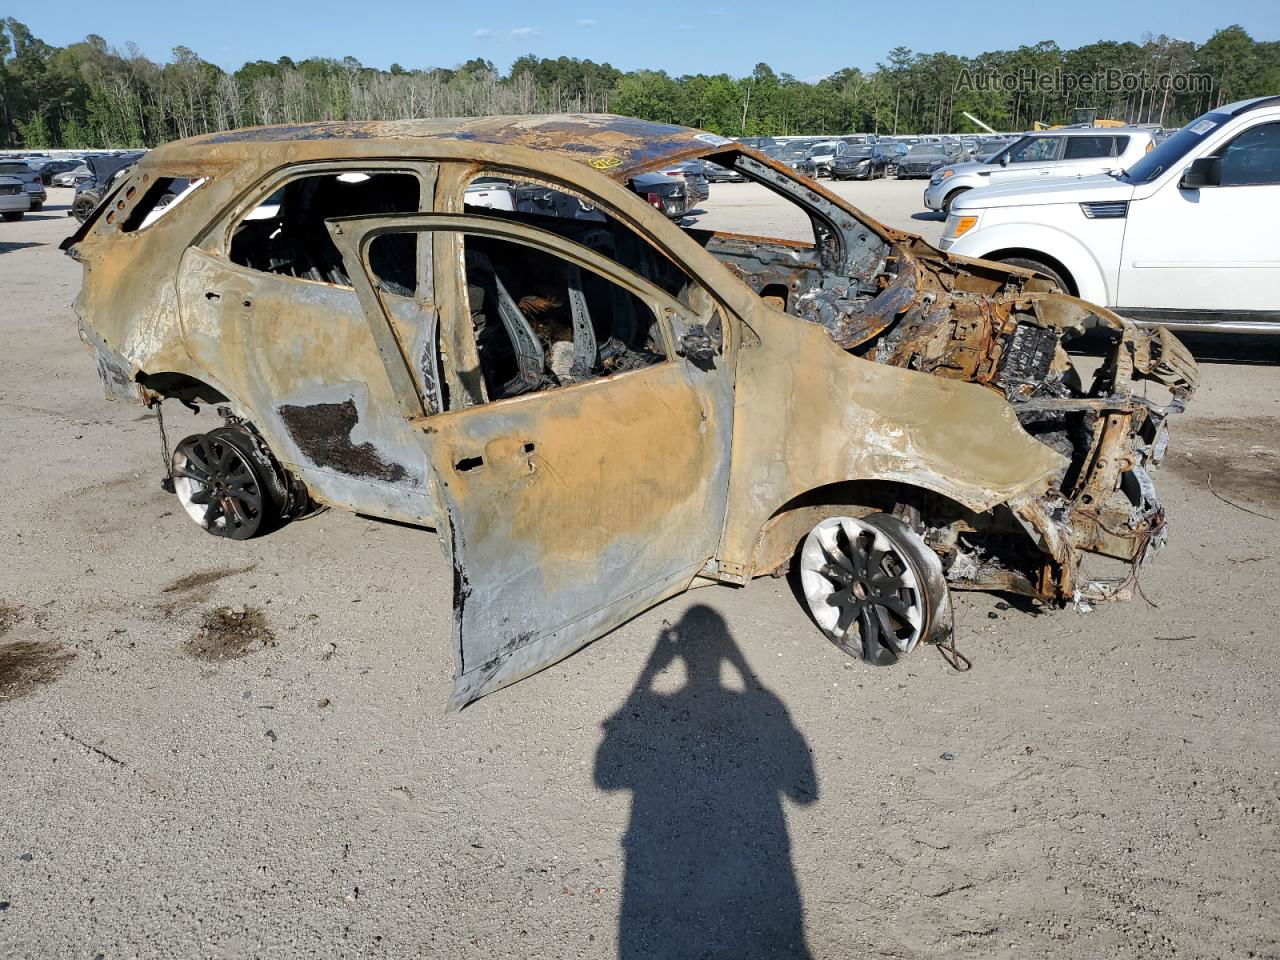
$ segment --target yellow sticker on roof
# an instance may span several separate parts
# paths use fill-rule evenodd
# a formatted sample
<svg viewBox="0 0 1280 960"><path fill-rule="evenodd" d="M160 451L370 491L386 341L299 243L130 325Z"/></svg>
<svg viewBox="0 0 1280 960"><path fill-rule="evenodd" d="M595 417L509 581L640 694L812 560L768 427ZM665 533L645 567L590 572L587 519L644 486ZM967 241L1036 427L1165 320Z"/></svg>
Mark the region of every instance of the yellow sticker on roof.
<svg viewBox="0 0 1280 960"><path fill-rule="evenodd" d="M615 155L605 155L592 158L588 161L589 165L598 170L605 170L617 167L622 164L622 159Z"/></svg>

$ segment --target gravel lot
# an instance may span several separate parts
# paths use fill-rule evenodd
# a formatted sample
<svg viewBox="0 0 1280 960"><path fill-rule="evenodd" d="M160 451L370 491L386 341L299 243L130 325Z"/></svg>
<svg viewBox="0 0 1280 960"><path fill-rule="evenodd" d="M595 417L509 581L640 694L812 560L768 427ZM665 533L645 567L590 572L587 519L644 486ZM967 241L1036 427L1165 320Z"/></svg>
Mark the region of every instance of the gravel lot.
<svg viewBox="0 0 1280 960"><path fill-rule="evenodd" d="M1274 624L1279 620L1280 378L1275 344L1204 341L1203 384L1157 479L1171 516L1171 544L1143 574L1143 599L1086 613L1013 609L988 595L960 596L958 643L975 667L958 675L930 648L892 670L851 663L813 629L784 579L700 589L642 615L559 665L454 715L441 713L450 685L450 572L431 533L332 511L247 544L221 541L200 532L161 489L155 421L141 406L103 402L92 362L76 338L70 307L80 270L55 247L68 230L69 191L53 190L46 212L0 226L0 443L4 494L0 508L0 958L563 957L1280 957L1280 662ZM940 221L916 218L923 181L837 184L835 189L896 226L937 236ZM702 223L767 234L781 212L750 185L716 185ZM167 409L175 438L214 419Z"/></svg>

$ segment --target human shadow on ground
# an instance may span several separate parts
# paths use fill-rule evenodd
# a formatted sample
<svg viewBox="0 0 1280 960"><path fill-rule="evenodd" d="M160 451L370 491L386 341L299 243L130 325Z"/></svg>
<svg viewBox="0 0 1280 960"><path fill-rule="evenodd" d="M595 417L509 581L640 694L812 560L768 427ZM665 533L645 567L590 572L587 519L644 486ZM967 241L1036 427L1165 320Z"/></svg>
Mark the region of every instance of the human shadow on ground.
<svg viewBox="0 0 1280 960"><path fill-rule="evenodd" d="M604 735L595 759L595 783L604 790L630 790L633 795L630 823L622 844L626 859L618 940L620 960L695 958L810 958L804 934L804 911L792 861L782 797L807 805L817 799L817 779L809 748L780 699L755 677L720 615L704 605L691 607L675 626L665 628L626 702L604 725ZM676 692L667 692L675 678L668 671L682 662L687 673ZM721 672L730 666L739 682L726 686Z"/></svg>

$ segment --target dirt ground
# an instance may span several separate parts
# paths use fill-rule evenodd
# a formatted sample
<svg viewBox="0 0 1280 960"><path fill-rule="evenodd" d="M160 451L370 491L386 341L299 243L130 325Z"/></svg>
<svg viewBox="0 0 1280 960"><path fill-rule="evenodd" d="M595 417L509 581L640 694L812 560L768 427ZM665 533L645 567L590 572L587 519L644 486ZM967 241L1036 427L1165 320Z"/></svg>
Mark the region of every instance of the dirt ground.
<svg viewBox="0 0 1280 960"><path fill-rule="evenodd" d="M431 533L331 511L253 542L224 542L200 532L161 489L156 423L141 406L105 402L70 313L80 270L55 247L70 228L67 191L54 191L45 213L0 226L0 811L0 958L610 957L1280 957L1280 646L1276 640L1280 562L1280 344L1196 341L1212 360L1157 479L1170 515L1171 543L1144 571L1142 599L1083 612L1034 610L982 594L958 599L959 645L975 666L959 675L931 648L888 670L849 661L815 631L784 579L701 589L647 612L559 665L452 715L441 711L450 688L450 572ZM937 233L939 220L914 218L923 182L837 185L893 225ZM779 212L750 186L715 184L704 221L765 233ZM214 414L166 410L176 435L214 425Z"/></svg>

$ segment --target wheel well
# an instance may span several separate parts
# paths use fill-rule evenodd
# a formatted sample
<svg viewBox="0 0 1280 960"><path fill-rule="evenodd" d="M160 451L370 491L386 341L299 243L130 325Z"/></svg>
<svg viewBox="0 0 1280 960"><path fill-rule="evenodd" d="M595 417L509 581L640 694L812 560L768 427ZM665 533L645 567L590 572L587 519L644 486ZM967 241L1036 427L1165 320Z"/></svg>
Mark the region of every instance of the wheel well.
<svg viewBox="0 0 1280 960"><path fill-rule="evenodd" d="M1075 279L1067 268L1055 258L1039 250L1020 248L1006 248L983 255L982 259L994 261L999 261L1010 258L1019 257L1037 261L1051 268L1060 275L1070 288L1065 292L1077 297L1079 291Z"/></svg>
<svg viewBox="0 0 1280 960"><path fill-rule="evenodd" d="M214 387L190 375L174 372L147 373L139 372L135 378L145 388L166 398L173 398L185 403L212 403L227 402L228 398Z"/></svg>
<svg viewBox="0 0 1280 960"><path fill-rule="evenodd" d="M759 576L775 572L789 564L800 542L819 521L833 515L861 516L877 512L890 512L899 504L928 504L933 508L961 513L967 512L963 506L939 494L908 484L884 480L852 480L834 483L815 488L791 499L775 510L758 535L752 559L751 576Z"/></svg>

